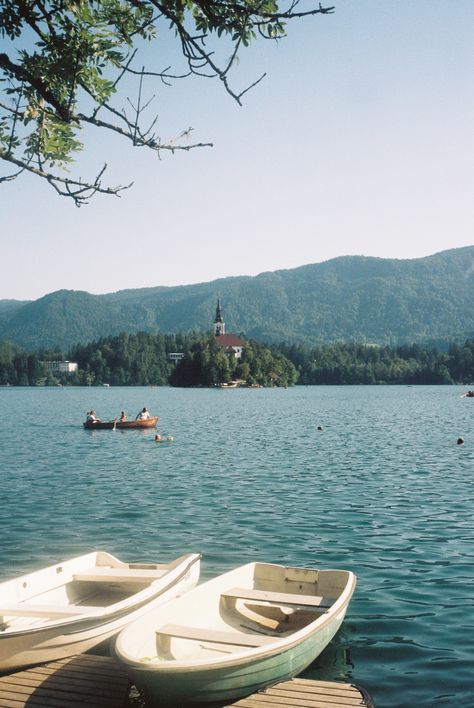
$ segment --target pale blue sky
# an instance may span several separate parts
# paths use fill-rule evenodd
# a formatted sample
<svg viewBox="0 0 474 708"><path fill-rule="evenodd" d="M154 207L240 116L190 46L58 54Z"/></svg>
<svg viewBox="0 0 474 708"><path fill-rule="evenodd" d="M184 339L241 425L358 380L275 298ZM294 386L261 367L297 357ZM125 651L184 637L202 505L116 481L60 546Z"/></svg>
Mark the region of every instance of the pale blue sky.
<svg viewBox="0 0 474 708"><path fill-rule="evenodd" d="M156 93L160 135L166 139L193 125L195 141L213 141L214 147L157 159L155 155L105 137L101 132L90 134L89 151L81 159L84 178L106 160L111 183L136 183L119 199L99 195L79 210L36 178L28 177L0 186L0 298L33 299L62 288L101 293L127 288L195 283L227 276L290 268L347 254L414 259L450 248L473 244L474 4L471 0L335 0L336 14L302 20L289 26L289 37L278 45L260 42L242 54L234 83L240 88L267 70L267 78L246 97L241 108L216 84L202 78L148 89ZM166 59L157 59L158 67L166 66Z"/></svg>

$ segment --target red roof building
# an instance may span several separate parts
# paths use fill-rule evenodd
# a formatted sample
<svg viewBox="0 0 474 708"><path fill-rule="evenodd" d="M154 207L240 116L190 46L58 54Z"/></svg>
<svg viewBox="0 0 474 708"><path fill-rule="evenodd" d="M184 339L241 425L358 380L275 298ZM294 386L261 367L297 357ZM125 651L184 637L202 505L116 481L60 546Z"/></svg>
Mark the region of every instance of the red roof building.
<svg viewBox="0 0 474 708"><path fill-rule="evenodd" d="M246 342L239 335L232 333L225 334L225 323L223 319L222 311L220 306L220 302L219 298L217 302L216 315L214 325L214 330L218 346L224 349L226 355L240 358L242 354L242 349Z"/></svg>

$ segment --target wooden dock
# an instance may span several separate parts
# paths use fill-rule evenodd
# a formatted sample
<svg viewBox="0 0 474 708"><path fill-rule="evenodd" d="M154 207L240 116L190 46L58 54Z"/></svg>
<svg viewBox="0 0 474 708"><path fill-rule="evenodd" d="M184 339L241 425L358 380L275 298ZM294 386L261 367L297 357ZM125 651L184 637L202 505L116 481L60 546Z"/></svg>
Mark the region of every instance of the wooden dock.
<svg viewBox="0 0 474 708"><path fill-rule="evenodd" d="M291 680L282 682L261 691L231 704L224 708L353 708L357 706L362 707L373 708L373 703L371 698L365 690L357 686L345 683L329 682L295 678Z"/></svg>
<svg viewBox="0 0 474 708"><path fill-rule="evenodd" d="M129 680L121 668L110 657L82 654L24 670L16 673L0 676L0 708L124 708L128 707L129 687Z"/></svg>
<svg viewBox="0 0 474 708"><path fill-rule="evenodd" d="M130 683L122 668L110 657L82 654L0 677L0 708L126 708L131 705L129 697ZM280 683L226 706L225 708L352 708L358 707L374 708L370 696L361 688L346 683L327 682L296 678Z"/></svg>

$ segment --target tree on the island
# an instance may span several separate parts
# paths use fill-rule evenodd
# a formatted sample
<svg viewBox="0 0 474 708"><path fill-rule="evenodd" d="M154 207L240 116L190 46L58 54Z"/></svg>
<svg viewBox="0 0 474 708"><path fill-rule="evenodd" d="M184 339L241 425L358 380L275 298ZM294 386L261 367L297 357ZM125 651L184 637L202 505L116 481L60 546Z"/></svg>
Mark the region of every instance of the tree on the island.
<svg viewBox="0 0 474 708"><path fill-rule="evenodd" d="M154 78L166 84L193 74L219 80L227 92L239 103L246 92L264 77L257 77L251 85L237 92L230 83L230 73L240 49L258 37L276 41L285 35L285 23L295 18L332 12L334 8L317 6L310 0L172 0L40 0L1 0L0 5L0 94L0 158L8 164L9 174L0 175L0 181L13 180L26 170L44 179L60 194L72 198L78 207L96 193L119 194L126 186L109 186L103 183L105 164L94 178L86 181L65 171L71 164L74 155L83 147L80 136L84 127L90 126L117 134L137 147L145 147L157 152L186 150L211 144L185 142L192 128L183 131L177 139L161 140L156 131L156 117L146 118L150 100L144 93L144 79ZM163 65L145 67L139 63L139 50L146 40L156 44L166 31L173 32L185 61L183 70ZM135 99L125 96L130 77L137 81Z"/></svg>

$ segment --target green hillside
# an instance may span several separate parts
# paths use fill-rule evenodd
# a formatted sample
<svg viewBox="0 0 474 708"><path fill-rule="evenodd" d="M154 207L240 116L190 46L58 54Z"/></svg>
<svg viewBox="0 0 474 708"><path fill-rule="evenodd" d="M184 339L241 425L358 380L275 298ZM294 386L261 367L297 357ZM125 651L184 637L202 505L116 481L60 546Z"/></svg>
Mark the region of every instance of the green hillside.
<svg viewBox="0 0 474 708"><path fill-rule="evenodd" d="M294 269L263 273L254 277L232 277L195 285L127 290L105 295L92 295L85 292L61 290L32 302L0 301L0 340L10 341L29 350L57 346L67 352L75 343L84 343L117 333L208 331L212 324L217 296L221 298L228 331L244 332L250 338L262 341L282 341L319 345L338 341L395 344L410 342L428 343L436 341L464 340L474 334L474 246L446 251L421 259L401 260L354 256L341 257L319 264L307 265Z"/></svg>

